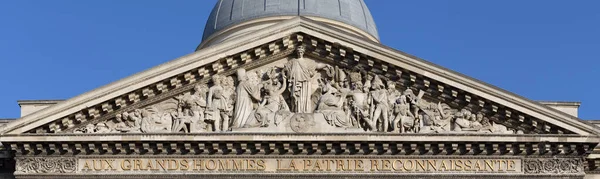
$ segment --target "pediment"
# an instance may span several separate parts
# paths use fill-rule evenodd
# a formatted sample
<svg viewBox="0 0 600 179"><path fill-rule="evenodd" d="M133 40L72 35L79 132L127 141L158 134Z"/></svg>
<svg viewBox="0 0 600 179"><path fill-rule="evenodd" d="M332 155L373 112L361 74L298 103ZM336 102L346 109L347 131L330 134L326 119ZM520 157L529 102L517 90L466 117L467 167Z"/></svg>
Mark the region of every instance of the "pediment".
<svg viewBox="0 0 600 179"><path fill-rule="evenodd" d="M503 90L377 43L337 31L322 24L303 18L294 18L252 34L204 49L73 98L15 121L4 128L2 134L25 134L30 133L51 134L74 133L154 133L219 132L223 131L265 133L352 133L375 132L395 133L538 134L575 134L585 136L597 136L596 128L576 118ZM304 49L304 54L297 53L299 48ZM229 121L226 126L223 121Z"/></svg>

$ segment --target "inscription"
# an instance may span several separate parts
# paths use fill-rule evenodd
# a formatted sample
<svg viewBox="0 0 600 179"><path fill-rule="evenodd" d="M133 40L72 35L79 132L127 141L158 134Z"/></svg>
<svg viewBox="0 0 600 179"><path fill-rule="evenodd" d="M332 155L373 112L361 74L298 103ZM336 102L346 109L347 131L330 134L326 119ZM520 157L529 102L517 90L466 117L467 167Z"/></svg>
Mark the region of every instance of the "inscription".
<svg viewBox="0 0 600 179"><path fill-rule="evenodd" d="M126 172L168 172L191 173L214 172L274 172L285 173L304 172L327 172L331 173L354 172L386 172L409 173L442 172L464 173L522 173L522 163L521 159L353 159L349 158L339 159L312 159L308 158L288 159L216 159L194 158L188 159L184 158L156 159L78 159L78 173Z"/></svg>

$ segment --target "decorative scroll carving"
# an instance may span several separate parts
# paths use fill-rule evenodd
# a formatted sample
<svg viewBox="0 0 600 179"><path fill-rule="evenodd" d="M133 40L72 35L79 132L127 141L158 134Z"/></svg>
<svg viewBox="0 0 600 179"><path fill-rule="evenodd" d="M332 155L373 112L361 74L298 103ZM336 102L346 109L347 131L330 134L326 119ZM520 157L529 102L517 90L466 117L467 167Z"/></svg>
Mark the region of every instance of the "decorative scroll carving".
<svg viewBox="0 0 600 179"><path fill-rule="evenodd" d="M524 159L524 169L525 173L532 174L580 174L584 172L583 160L580 158L554 158L550 159Z"/></svg>
<svg viewBox="0 0 600 179"><path fill-rule="evenodd" d="M304 58L305 49L300 45L297 50L297 57L274 65L252 69L239 68L234 76L213 75L208 83L198 83L191 91L153 105L115 115L113 119L79 128L74 132L81 133L180 133L253 131L258 132L349 132L416 133L515 133L505 126L491 122L484 112L465 107L461 109L455 104L451 105L439 100L428 98L422 90L416 95L411 88L399 85L392 78L368 72L361 67L354 69L346 69Z"/></svg>
<svg viewBox="0 0 600 179"><path fill-rule="evenodd" d="M34 158L17 158L16 173L25 174L29 174L52 173L72 173L76 171L76 161L74 158L54 157L46 157L44 158L36 157Z"/></svg>

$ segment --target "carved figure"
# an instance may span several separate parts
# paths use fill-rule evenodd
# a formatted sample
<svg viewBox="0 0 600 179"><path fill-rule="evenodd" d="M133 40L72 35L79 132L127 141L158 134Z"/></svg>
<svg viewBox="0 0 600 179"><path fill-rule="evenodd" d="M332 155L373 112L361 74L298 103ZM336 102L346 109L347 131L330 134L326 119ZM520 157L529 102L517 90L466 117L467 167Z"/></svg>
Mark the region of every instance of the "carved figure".
<svg viewBox="0 0 600 179"><path fill-rule="evenodd" d="M149 108L142 111L142 121L141 128L142 132L146 133L167 132L171 132L171 130L173 122L173 115L169 112L159 112L157 108L155 107L149 107Z"/></svg>
<svg viewBox="0 0 600 179"><path fill-rule="evenodd" d="M425 119L429 119L430 122L425 125L420 129L419 133L443 133L451 131L451 123L453 116L450 111L446 108L450 108L440 103L437 104L433 103L429 103L428 107L419 107L423 113L421 118Z"/></svg>
<svg viewBox="0 0 600 179"><path fill-rule="evenodd" d="M388 116L389 118L389 105L387 91L383 88L385 88L383 81L376 75L373 80L372 85L373 91L371 91L371 100L373 101L371 107L371 116L373 116L373 123L379 123L378 131L383 132L388 132L389 121Z"/></svg>
<svg viewBox="0 0 600 179"><path fill-rule="evenodd" d="M395 82L394 82L390 80L387 83L388 109L389 109L388 113L389 115L388 119L391 120L390 123L390 129L393 131L398 132L397 129L399 129L398 122L400 121L395 121L396 117L400 111L397 108L399 107L397 103L399 103L399 99L401 95L401 93L396 89Z"/></svg>
<svg viewBox="0 0 600 179"><path fill-rule="evenodd" d="M285 66L285 69L287 73L287 77L290 82L290 87L292 103L293 112L302 113L312 113L312 104L310 101L312 93L312 79L314 75L315 71L309 67L307 63L302 63L305 50L303 46L300 46L297 50L298 58L290 60Z"/></svg>
<svg viewBox="0 0 600 179"><path fill-rule="evenodd" d="M177 111L179 112L173 114L174 123L172 129L173 132L180 132L182 129L184 133L188 133L190 132L190 128L194 127L197 121L194 117L192 112L188 109L183 109L183 111ZM188 129L188 125L191 126Z"/></svg>
<svg viewBox="0 0 600 179"><path fill-rule="evenodd" d="M443 103L439 102L438 101L437 105L433 104L432 103L431 108L433 108L434 114L434 121L436 125L440 126L443 131L443 132L447 132L451 131L452 123L453 118L454 120L454 115L452 115L453 111L449 106Z"/></svg>
<svg viewBox="0 0 600 179"><path fill-rule="evenodd" d="M314 66L304 60L303 56L305 52L304 46L299 46L297 50L298 58L292 59L287 63L285 64L284 69L287 78L289 82L289 89L291 94L292 106L292 112L299 113L312 113L314 109L313 104L311 100L312 95L316 89L313 85L315 85L316 75L316 69L322 69L328 66L323 64L318 64Z"/></svg>
<svg viewBox="0 0 600 179"><path fill-rule="evenodd" d="M224 89L222 85L223 78L217 74L212 77L213 86L209 88L207 107L207 111L206 113L211 115L206 119L213 122L213 127L214 131L229 131L229 114L228 114L230 110L227 99L229 98L224 95Z"/></svg>
<svg viewBox="0 0 600 179"><path fill-rule="evenodd" d="M128 114L129 113L125 112L122 114L116 114L115 117L116 126L115 124L113 132L128 132L129 126L127 124L127 117L124 118L123 116L128 116Z"/></svg>
<svg viewBox="0 0 600 179"><path fill-rule="evenodd" d="M335 127L349 127L349 122L345 112L342 110L342 106L346 98L346 94L340 92L329 84L326 84L322 89L324 94L320 98L317 108L317 112L322 113L324 116L326 121L331 125Z"/></svg>
<svg viewBox="0 0 600 179"><path fill-rule="evenodd" d="M95 133L95 125L93 124L87 124L83 131L83 133Z"/></svg>
<svg viewBox="0 0 600 179"><path fill-rule="evenodd" d="M194 92L190 94L186 94L180 97L178 101L179 103L177 118L175 118L172 131L174 132L178 132L182 130L187 133L190 132L200 132L205 131L206 127L205 119L204 114L206 110L207 100L206 100L208 89L207 84L198 84L194 86Z"/></svg>
<svg viewBox="0 0 600 179"><path fill-rule="evenodd" d="M234 109L235 101L235 97L236 89L234 80L232 76L227 76L224 80L223 85L224 91L223 95L227 98L228 105L227 103L229 109ZM229 110L228 113L229 119L230 117L229 125L231 128L233 120L233 110Z"/></svg>
<svg viewBox="0 0 600 179"><path fill-rule="evenodd" d="M236 99L235 103L233 124L232 128L242 128L247 122L250 116L252 115L254 102L252 101L257 101L261 99L260 94L260 86L257 86L257 83L252 83L246 74L246 70L242 69L237 70L237 75L239 83L236 90Z"/></svg>
<svg viewBox="0 0 600 179"><path fill-rule="evenodd" d="M191 96L190 100L185 102L190 106L190 107L192 115L192 122L190 125L190 132L199 132L206 131L206 127L205 118L204 114L205 114L207 104L208 86L205 84L199 84L194 87L194 92Z"/></svg>
<svg viewBox="0 0 600 179"><path fill-rule="evenodd" d="M280 83L278 77L273 70L269 76L270 80L264 86L264 90L266 94L261 103L257 109L255 115L256 122L253 124L248 123L249 127L254 127L258 126L263 127L267 127L271 121L275 121L276 124L281 120L289 115L289 108L285 100L281 94L286 90L286 86L287 80L283 77L283 83Z"/></svg>
<svg viewBox="0 0 600 179"><path fill-rule="evenodd" d="M465 109L460 110L462 111L456 113L456 118L454 124L455 124L454 131L460 132L465 131L477 131L480 129L476 128L472 128L475 126L473 125L476 119L471 115L471 112ZM481 127L481 124L479 124L475 127Z"/></svg>
<svg viewBox="0 0 600 179"><path fill-rule="evenodd" d="M504 125L498 124L496 124L492 122L493 130L494 128L494 133L501 134L514 134L515 132L513 130L509 129Z"/></svg>
<svg viewBox="0 0 600 179"><path fill-rule="evenodd" d="M358 128L367 128L372 131L376 126L370 121L370 106L369 93L366 91L364 91L361 75L358 71L350 74L351 85L350 99L348 102L350 106L350 110L352 111L352 115L350 117L352 125Z"/></svg>
<svg viewBox="0 0 600 179"><path fill-rule="evenodd" d="M478 120L477 115L478 114L472 113L471 112L471 116L470 118L471 124L470 128L475 131L481 131L483 130L483 126L480 120Z"/></svg>
<svg viewBox="0 0 600 179"><path fill-rule="evenodd" d="M481 121L482 127L483 128L479 131L481 132L486 133L507 134L514 134L514 131L507 128L506 126L492 122L486 117L482 114L481 113L477 114L477 120L480 121Z"/></svg>
<svg viewBox="0 0 600 179"><path fill-rule="evenodd" d="M479 129L478 132L483 133L494 133L495 131L494 127L492 125L487 118L486 119L482 113L477 113L479 114L471 114L476 116L473 117L475 120L472 125L472 128Z"/></svg>
<svg viewBox="0 0 600 179"><path fill-rule="evenodd" d="M390 80L387 83L387 87L388 103L390 107L390 115L391 113L390 119L392 119L394 118L392 113L394 113L393 107L398 101L398 100L402 94L396 88L396 84L394 81Z"/></svg>
<svg viewBox="0 0 600 179"><path fill-rule="evenodd" d="M398 99L394 106L394 110L395 116L393 123L394 132L398 132L402 133L413 132L414 134L416 128L415 121L415 117L412 113L410 109L410 105L407 96L403 95L398 98Z"/></svg>
<svg viewBox="0 0 600 179"><path fill-rule="evenodd" d="M105 122L101 122L101 123L96 124L95 129L96 127L95 132L96 133L110 133L111 131L108 127L106 123Z"/></svg>
<svg viewBox="0 0 600 179"><path fill-rule="evenodd" d="M129 131L127 132L141 132L140 128L142 120L141 110L139 109L135 109L137 110L134 110L133 114L128 114L126 120L128 122L125 122L129 128Z"/></svg>
<svg viewBox="0 0 600 179"><path fill-rule="evenodd" d="M372 86L373 76L371 74L367 73L366 75L366 79L363 86L364 90L363 88L363 91L367 92L365 91L370 91L371 88L372 90Z"/></svg>
<svg viewBox="0 0 600 179"><path fill-rule="evenodd" d="M111 132L116 132L133 133L137 133L141 132L140 126L141 122L141 112L139 109L135 109L133 113L124 112L121 114L116 114L115 117L115 121L114 119L115 124L111 130Z"/></svg>
<svg viewBox="0 0 600 179"><path fill-rule="evenodd" d="M409 127L415 132L419 132L423 126L428 126L432 125L432 123L427 113L428 112L423 110L423 108L429 108L429 103L423 100L421 100L423 93L424 92L420 91L419 96L416 96L413 91L409 88L407 88L402 94L400 98L405 100L407 104L409 107L409 112L415 117L414 122L412 122L413 127ZM411 123L410 121L403 121L404 125L407 125Z"/></svg>

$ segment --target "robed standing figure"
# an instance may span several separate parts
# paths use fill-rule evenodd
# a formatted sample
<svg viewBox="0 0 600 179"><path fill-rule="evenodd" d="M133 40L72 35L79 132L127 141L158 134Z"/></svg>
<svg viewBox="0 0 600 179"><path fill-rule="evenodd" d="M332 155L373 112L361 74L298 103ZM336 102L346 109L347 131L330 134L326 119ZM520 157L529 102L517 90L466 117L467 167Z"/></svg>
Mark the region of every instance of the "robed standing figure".
<svg viewBox="0 0 600 179"><path fill-rule="evenodd" d="M254 112L253 105L253 101L257 101L260 100L260 85L252 84L246 74L246 70L244 69L237 70L237 75L239 82L236 91L236 100L234 110L234 120L232 128L242 128L247 122L249 118Z"/></svg>
<svg viewBox="0 0 600 179"><path fill-rule="evenodd" d="M299 46L297 50L298 58L290 60L284 67L288 80L289 84L289 89L291 94L292 106L292 112L299 113L312 113L314 110L313 102L311 100L311 95L315 92L316 88L315 81L316 69L320 69L328 66L323 64L312 65L311 63L304 61L303 56L305 51L304 46Z"/></svg>

